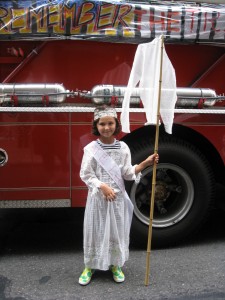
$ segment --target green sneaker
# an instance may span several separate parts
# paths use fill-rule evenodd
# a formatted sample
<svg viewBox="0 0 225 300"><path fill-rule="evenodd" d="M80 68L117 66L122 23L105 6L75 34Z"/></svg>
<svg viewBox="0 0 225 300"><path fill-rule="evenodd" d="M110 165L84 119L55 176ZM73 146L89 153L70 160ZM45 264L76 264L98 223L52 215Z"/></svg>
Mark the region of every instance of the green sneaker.
<svg viewBox="0 0 225 300"><path fill-rule="evenodd" d="M113 278L115 282L120 283L125 281L125 277L123 272L122 271L120 267L116 266L112 266L111 269L111 270L113 274Z"/></svg>
<svg viewBox="0 0 225 300"><path fill-rule="evenodd" d="M80 277L79 278L79 284L84 286L85 285L89 284L91 280L91 278L93 274L94 273L92 269L88 268L85 268L82 273Z"/></svg>

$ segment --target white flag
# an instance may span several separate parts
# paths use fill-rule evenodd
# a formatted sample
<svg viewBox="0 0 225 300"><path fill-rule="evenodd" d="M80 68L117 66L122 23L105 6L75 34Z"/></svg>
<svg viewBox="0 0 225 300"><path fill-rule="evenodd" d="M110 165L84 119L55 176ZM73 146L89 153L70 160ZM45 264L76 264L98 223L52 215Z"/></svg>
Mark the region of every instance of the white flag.
<svg viewBox="0 0 225 300"><path fill-rule="evenodd" d="M146 124L157 124L157 112L159 88L161 56L161 36L154 39L152 42L139 45L136 52L130 76L122 105L121 122L123 132L130 132L129 111L130 96L131 96L133 88L139 83L140 92L140 96L145 110L147 122ZM163 47L162 81L161 88L160 113L166 132L171 134L174 115L174 109L177 98L176 91L176 78L175 71Z"/></svg>

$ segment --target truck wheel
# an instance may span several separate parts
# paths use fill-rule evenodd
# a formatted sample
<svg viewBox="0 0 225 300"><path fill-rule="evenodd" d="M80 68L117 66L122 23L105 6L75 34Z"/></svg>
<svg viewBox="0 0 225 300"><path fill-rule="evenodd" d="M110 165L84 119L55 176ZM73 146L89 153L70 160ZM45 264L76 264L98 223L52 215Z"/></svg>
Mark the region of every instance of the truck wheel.
<svg viewBox="0 0 225 300"><path fill-rule="evenodd" d="M205 221L209 213L212 201L214 197L214 177L210 165L203 155L192 145L178 139L163 138L159 143L159 164L157 165L153 222L152 231L152 245L157 247L168 246L179 242L195 232ZM133 182L128 186L128 190L131 200L134 205L134 216L132 226L132 236L147 242L152 184L152 166L143 170L141 179L139 183ZM131 150L132 154L133 163L138 163L144 159L151 153L153 153L153 143L150 144L144 143L137 147L133 146Z"/></svg>

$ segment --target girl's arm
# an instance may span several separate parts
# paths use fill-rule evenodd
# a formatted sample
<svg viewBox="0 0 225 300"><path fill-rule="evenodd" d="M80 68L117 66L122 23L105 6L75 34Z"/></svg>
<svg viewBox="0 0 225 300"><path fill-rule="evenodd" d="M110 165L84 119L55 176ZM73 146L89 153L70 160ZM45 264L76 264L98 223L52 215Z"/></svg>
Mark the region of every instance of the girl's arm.
<svg viewBox="0 0 225 300"><path fill-rule="evenodd" d="M155 153L155 154L150 155L147 159L143 161L139 164L135 166L135 174L137 174L141 172L142 170L149 166L154 164L154 162L158 163L159 159L159 155Z"/></svg>
<svg viewBox="0 0 225 300"><path fill-rule="evenodd" d="M150 155L146 160L137 165L132 165L131 160L131 155L129 147L125 143L121 141L121 148L122 154L124 157L123 166L122 164L121 169L122 175L124 179L129 181L131 180L135 180L137 183L140 179L140 172L145 168L151 165L156 161L157 164L160 156L157 154Z"/></svg>
<svg viewBox="0 0 225 300"><path fill-rule="evenodd" d="M83 182L90 188L99 188L102 182L97 178L96 173L97 164L90 153L85 148L84 150L84 154L82 160L80 172L80 177Z"/></svg>

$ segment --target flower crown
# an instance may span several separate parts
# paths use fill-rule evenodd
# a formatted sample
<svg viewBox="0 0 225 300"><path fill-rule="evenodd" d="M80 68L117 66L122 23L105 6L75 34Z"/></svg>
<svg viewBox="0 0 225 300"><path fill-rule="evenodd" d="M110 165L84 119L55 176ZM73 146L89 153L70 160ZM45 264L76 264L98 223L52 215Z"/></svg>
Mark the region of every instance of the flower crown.
<svg viewBox="0 0 225 300"><path fill-rule="evenodd" d="M117 118L117 113L115 109L111 107L106 107L102 108L96 108L94 111L94 120L98 120L100 118L108 116L111 117Z"/></svg>

